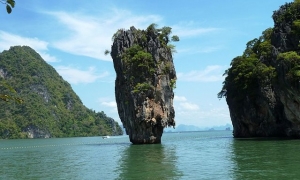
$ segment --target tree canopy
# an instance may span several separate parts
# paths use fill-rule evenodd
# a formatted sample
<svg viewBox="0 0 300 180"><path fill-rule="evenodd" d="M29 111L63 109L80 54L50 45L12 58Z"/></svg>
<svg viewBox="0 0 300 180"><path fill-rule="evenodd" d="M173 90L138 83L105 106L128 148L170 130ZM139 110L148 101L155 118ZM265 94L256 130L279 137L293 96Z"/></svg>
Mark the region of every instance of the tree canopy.
<svg viewBox="0 0 300 180"><path fill-rule="evenodd" d="M272 28L268 28L263 32L261 36L250 41L246 44L246 48L242 56L238 56L233 59L231 63L231 67L225 71L224 75L226 75L225 81L223 82L223 86L222 90L218 93L218 97L221 98L227 95L229 88L233 92L239 92L236 97L242 97L245 95L250 95L255 92L252 90L260 85L258 84L263 84L270 83L276 75L275 68L262 62L265 59L271 59L272 54L272 50L271 39Z"/></svg>
<svg viewBox="0 0 300 180"><path fill-rule="evenodd" d="M218 97L221 98L228 95L228 93L233 93L235 98L242 98L254 94L258 87L272 86L275 82L280 83L285 87L300 89L300 45L298 41L300 38L300 0L295 0L294 2L283 4L281 8L273 13L274 27L266 29L259 38L256 38L250 41L246 44L246 48L242 56L239 56L233 59L231 63L231 67L225 71L224 75L226 76L222 90L218 93ZM292 43L289 47L276 47L271 44L272 35L278 34L286 30L286 35ZM287 42L287 39L282 40ZM273 39L273 41L277 39Z"/></svg>
<svg viewBox="0 0 300 180"><path fill-rule="evenodd" d="M155 88L151 84L152 79L150 78L155 71L158 66L164 67L162 69L162 73L166 74L170 74L171 67L170 63L164 60L163 58L157 63L153 62L155 61L151 53L147 51L147 47L146 47L150 37L158 37L159 42L166 50L172 52L170 53L176 52L174 44L170 44L170 42L175 42L179 41L179 37L176 35L174 35L170 38L172 32L172 28L165 26L161 28L157 28L157 24L152 23L144 30L139 29L132 33L136 34L135 44L125 50L121 57L124 63L126 74L127 72L129 77L127 82L134 87L133 92L138 93L145 92ZM173 89L176 87L176 79L172 79L171 85ZM113 35L113 39L117 37L119 33L124 30L120 29ZM107 54L110 52L106 49L105 54Z"/></svg>
<svg viewBox="0 0 300 180"><path fill-rule="evenodd" d="M12 8L16 7L15 6L15 0L0 0L0 2L6 5L6 10L9 15L12 11Z"/></svg>
<svg viewBox="0 0 300 180"><path fill-rule="evenodd" d="M52 137L87 136L122 134L122 130L113 119L105 115L104 112L97 113L94 111L85 107L79 98L72 89L69 83L62 79L52 66L48 65L39 54L29 47L25 46L17 46L9 48L11 50L0 52L0 90L1 94L7 94L11 97L23 99L24 103L16 105L16 100L3 96L3 101L0 100L0 138L27 138L26 129L30 127L36 127L41 130L49 132Z"/></svg>

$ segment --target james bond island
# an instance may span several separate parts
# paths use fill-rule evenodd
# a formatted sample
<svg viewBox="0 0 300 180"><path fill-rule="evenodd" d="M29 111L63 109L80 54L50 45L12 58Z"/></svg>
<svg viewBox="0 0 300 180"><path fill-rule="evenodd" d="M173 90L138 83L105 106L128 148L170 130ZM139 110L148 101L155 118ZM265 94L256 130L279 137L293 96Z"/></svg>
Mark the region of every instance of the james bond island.
<svg viewBox="0 0 300 180"><path fill-rule="evenodd" d="M152 24L145 30L141 30L131 26L129 30L120 29L113 35L113 44L111 50L111 54L116 72L115 89L115 93L119 116L122 122L127 134L133 144L144 144L161 143L161 138L164 128L170 126L175 126L175 113L173 105L173 101L174 95L173 90L176 84L176 74L173 62L172 53L174 51L175 46L169 43L172 41L179 41L178 35L170 37L171 31L171 27L164 27L160 29L156 29L156 24Z"/></svg>
<svg viewBox="0 0 300 180"><path fill-rule="evenodd" d="M219 97L225 97L229 107L232 123L234 128L233 137L279 137L300 138L300 42L300 0L280 6L282 7L273 13L274 27L264 31L260 37L248 42L243 55L237 57L232 60L231 66L225 73L227 76L224 82L223 88L219 94Z"/></svg>

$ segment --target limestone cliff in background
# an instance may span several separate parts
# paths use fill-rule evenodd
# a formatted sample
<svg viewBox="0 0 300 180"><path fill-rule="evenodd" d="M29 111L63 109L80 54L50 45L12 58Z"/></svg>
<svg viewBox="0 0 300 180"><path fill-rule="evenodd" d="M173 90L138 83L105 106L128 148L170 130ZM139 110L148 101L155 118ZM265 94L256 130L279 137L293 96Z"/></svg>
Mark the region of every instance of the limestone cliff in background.
<svg viewBox="0 0 300 180"><path fill-rule="evenodd" d="M132 27L128 30L118 30L114 37L114 41L111 50L111 55L113 59L114 67L116 72L115 89L115 93L118 110L119 115L127 134L129 135L130 141L134 144L161 143L161 138L164 128L168 126L175 126L175 113L173 105L173 101L174 95L173 91L176 81L176 73L174 67L172 56L173 45L168 44L171 28L167 27L160 29L156 29L152 23L146 30L140 30Z"/></svg>
<svg viewBox="0 0 300 180"><path fill-rule="evenodd" d="M230 67L226 72L227 76L224 82L223 90L219 93L219 97L225 96L230 112L232 122L234 129L233 133L234 137L287 137L300 138L300 48L299 44L300 36L300 3L287 3L278 10L273 13L274 28L270 28L263 32L261 37L248 42L244 54L233 59Z"/></svg>

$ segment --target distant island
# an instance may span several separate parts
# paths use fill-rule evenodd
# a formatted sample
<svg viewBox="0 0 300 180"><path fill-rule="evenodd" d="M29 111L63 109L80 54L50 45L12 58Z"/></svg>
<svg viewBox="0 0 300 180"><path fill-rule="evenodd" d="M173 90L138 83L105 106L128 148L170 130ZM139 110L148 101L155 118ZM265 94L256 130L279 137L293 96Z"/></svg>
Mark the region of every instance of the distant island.
<svg viewBox="0 0 300 180"><path fill-rule="evenodd" d="M79 98L72 89L69 83L62 78L55 70L55 69L44 61L38 53L28 46L15 46L0 53L0 96L2 97L0 100L0 138L4 139L19 138L43 138L64 137L87 136L116 135L122 135L123 133L121 128L115 120L109 117L103 112L96 112L84 106ZM23 101L22 105L11 99L5 99L6 95L12 97L17 97Z"/></svg>
<svg viewBox="0 0 300 180"><path fill-rule="evenodd" d="M221 130L225 130L229 131L233 129L232 125L229 124L217 126L205 127L198 127L193 125L189 125L181 124L177 126L173 129L174 128L169 128L165 129L165 132L178 132L195 131L206 131Z"/></svg>

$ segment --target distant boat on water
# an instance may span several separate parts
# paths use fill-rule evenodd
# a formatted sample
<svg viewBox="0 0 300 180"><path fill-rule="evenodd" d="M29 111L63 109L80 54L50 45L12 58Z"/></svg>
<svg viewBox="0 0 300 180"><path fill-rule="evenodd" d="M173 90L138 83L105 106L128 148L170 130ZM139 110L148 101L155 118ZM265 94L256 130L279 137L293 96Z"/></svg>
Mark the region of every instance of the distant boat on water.
<svg viewBox="0 0 300 180"><path fill-rule="evenodd" d="M103 140L104 139L110 138L110 136L102 136Z"/></svg>

